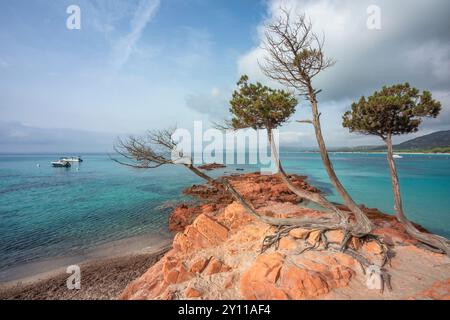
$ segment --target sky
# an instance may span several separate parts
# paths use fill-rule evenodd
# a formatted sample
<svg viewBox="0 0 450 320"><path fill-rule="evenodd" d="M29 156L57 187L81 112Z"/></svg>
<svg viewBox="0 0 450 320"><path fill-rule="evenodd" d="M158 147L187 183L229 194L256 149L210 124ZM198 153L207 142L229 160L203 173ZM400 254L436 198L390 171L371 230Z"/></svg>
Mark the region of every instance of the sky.
<svg viewBox="0 0 450 320"><path fill-rule="evenodd" d="M315 31L326 35L325 53L337 61L336 65L319 76L313 85L323 90L319 98L324 135L329 147L380 144L377 138L351 134L341 126L342 115L356 99L386 85L407 81L422 90L427 89L444 105L439 119L425 121L418 135L450 129L450 23L447 16L450 9L449 0L412 1L406 0L374 0L368 1L334 0L139 0L18 0L0 2L0 152L101 152L109 150L117 136L142 133L146 130L174 126L191 129L195 121L203 121L205 129L210 123L228 117L228 102L239 76L246 73L251 80L278 87L263 75L257 63L264 57L260 47L264 34L264 26L278 16L282 6L311 17ZM304 148L315 146L313 129L292 122L282 128L280 144ZM371 4L380 7L381 30L368 30L366 23L369 16L366 10ZM71 4L80 7L81 30L71 30L65 25L69 15L66 11ZM305 101L301 101L292 120L308 118L309 108ZM415 137L410 135L397 138L399 142Z"/></svg>

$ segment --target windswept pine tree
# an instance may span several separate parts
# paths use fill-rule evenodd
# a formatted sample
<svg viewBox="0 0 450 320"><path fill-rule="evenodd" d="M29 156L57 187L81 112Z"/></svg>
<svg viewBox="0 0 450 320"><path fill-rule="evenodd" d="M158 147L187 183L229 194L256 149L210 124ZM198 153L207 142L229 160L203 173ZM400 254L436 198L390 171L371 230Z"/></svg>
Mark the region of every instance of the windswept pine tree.
<svg viewBox="0 0 450 320"><path fill-rule="evenodd" d="M313 79L324 71L333 66L335 62L324 55L324 40L313 32L312 23L303 15L293 15L287 10L281 9L280 17L274 22L266 26L264 48L266 52L265 62L261 64L262 71L270 78L294 90L309 102L313 118L299 121L299 122L313 125L322 160L331 182L343 200L345 204L352 212L356 218L356 222L352 227L352 235L362 237L370 233L373 228L371 221L355 202L342 184L336 174L328 153L322 132L321 125L318 99L318 95L321 91L314 87Z"/></svg>
<svg viewBox="0 0 450 320"><path fill-rule="evenodd" d="M397 219L405 226L407 232L422 242L443 251L450 255L450 241L442 237L421 232L408 220L404 212L401 196L400 187L394 156L392 138L396 135L400 135L417 132L421 123L423 118L428 117L435 118L439 115L441 108L441 103L433 99L431 93L427 91L422 92L406 83L404 84L399 84L388 87L386 86L369 97L362 97L359 101L352 104L351 111L347 111L343 117L343 126L351 130L349 131L369 135L374 135L380 137L385 143L387 147L387 158L389 166L395 203L395 210Z"/></svg>
<svg viewBox="0 0 450 320"><path fill-rule="evenodd" d="M247 75L243 75L237 84L239 89L234 91L230 103L230 111L232 115L232 120L228 122L228 127L234 130L246 128L261 129L267 130L268 140L270 144L272 157L278 172L281 178L287 185L289 189L299 197L316 203L323 207L336 213L341 220L344 228L346 228L346 216L338 208L319 193L312 192L296 187L291 181L287 173L285 172L279 157L277 148L274 141L273 130L279 128L290 119L295 112L298 101L292 93L282 90L278 90L270 88L259 83L249 83Z"/></svg>

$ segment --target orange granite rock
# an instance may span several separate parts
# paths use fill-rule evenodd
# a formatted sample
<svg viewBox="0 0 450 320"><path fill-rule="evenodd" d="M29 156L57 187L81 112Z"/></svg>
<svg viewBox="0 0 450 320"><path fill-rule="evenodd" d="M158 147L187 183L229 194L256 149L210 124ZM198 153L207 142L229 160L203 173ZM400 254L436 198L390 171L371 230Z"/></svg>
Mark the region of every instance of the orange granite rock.
<svg viewBox="0 0 450 320"><path fill-rule="evenodd" d="M189 271L193 273L201 273L206 267L208 265L209 259L204 258L200 258L193 263L190 268Z"/></svg>
<svg viewBox="0 0 450 320"><path fill-rule="evenodd" d="M192 225L188 226L183 233L179 233L175 236L173 246L175 249L185 253L192 252L199 249L214 246L226 240L228 236L228 229L212 218L202 214L196 218Z"/></svg>
<svg viewBox="0 0 450 320"><path fill-rule="evenodd" d="M173 257L167 257L164 262L162 269L164 281L169 284L174 284L181 283L187 281L195 276L192 273L188 271L183 262Z"/></svg>
<svg viewBox="0 0 450 320"><path fill-rule="evenodd" d="M284 250L295 250L298 246L297 242L293 239L286 237L285 237L281 239L279 243L279 249Z"/></svg>
<svg viewBox="0 0 450 320"><path fill-rule="evenodd" d="M192 287L188 287L186 290L185 295L188 298L198 298L202 296L202 292Z"/></svg>
<svg viewBox="0 0 450 320"><path fill-rule="evenodd" d="M396 252L388 269L397 289L385 296L376 291L367 289L360 264L348 254L323 250L299 253L301 249L319 240L320 232L298 228L290 231L289 235L281 239L278 253L273 246L264 254L260 254L263 238L276 232L276 228L260 222L245 211L243 207L214 185L192 187L189 191L207 202L193 207L179 206L171 216L173 229L179 232L173 240L173 249L143 275L129 284L120 297L122 299L324 299L335 298L409 298L413 292L420 292L412 297L418 299L449 299L450 283L446 279L450 277L449 269L444 266L450 263L448 257L425 251L416 247L416 241L409 236L395 218L373 209L363 208L375 225L374 233ZM277 176L262 176L257 173L228 178L237 190L248 199L260 213L275 217L323 217L325 213L296 205L301 200L291 193ZM365 242L351 237L349 245L374 263L379 262L381 249L376 242ZM342 243L344 232L337 230L326 232L327 239L334 243ZM301 177L291 177L298 186L314 191ZM415 271L422 267L425 273L418 279ZM354 286L348 287L351 280L356 282ZM345 206L339 206L345 212Z"/></svg>
<svg viewBox="0 0 450 320"><path fill-rule="evenodd" d="M203 274L207 275L211 275L223 272L226 272L230 270L230 268L222 263L222 262L214 257L212 257L209 261L208 265L206 267L203 272Z"/></svg>
<svg viewBox="0 0 450 320"><path fill-rule="evenodd" d="M409 299L416 300L450 300L450 279L448 279L443 281L438 281L436 282L429 288L420 292Z"/></svg>
<svg viewBox="0 0 450 320"><path fill-rule="evenodd" d="M305 299L317 297L326 294L333 288L347 285L353 275L353 271L346 266L342 265L339 260L333 259L325 259L320 253L309 253L307 258L287 259L279 253L272 253L265 255L259 256L251 267L242 274L240 285L240 291L242 296L246 299ZM326 254L325 258L329 258Z"/></svg>
<svg viewBox="0 0 450 320"><path fill-rule="evenodd" d="M290 231L289 234L290 236L296 239L306 239L310 232L310 230L298 228Z"/></svg>

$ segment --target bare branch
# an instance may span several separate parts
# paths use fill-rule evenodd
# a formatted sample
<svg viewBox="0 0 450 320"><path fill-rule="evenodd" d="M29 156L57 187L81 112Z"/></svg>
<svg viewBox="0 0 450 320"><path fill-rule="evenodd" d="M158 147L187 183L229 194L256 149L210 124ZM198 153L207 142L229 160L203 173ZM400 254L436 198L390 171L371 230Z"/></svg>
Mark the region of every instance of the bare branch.
<svg viewBox="0 0 450 320"><path fill-rule="evenodd" d="M281 15L276 21L266 26L265 39L262 47L267 53L264 63L259 63L262 70L268 77L279 82L284 85L298 90L301 95L308 95L311 85L311 80L322 71L334 65L334 61L325 57L323 51L325 40L324 36L320 37L312 31L312 22L303 15L295 15L294 19L291 18L291 13L288 9L281 8Z"/></svg>

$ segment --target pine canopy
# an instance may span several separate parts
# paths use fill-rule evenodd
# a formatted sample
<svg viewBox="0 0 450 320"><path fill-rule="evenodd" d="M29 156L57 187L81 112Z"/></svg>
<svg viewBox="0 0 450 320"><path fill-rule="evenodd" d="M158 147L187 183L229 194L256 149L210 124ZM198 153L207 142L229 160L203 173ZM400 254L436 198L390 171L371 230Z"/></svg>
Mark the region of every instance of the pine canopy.
<svg viewBox="0 0 450 320"><path fill-rule="evenodd" d="M433 99L430 91L423 91L421 94L418 89L410 86L408 82L404 84L399 84L388 87L383 87L381 91L377 91L371 96L367 98L363 96L359 101L352 104L351 111L347 111L343 117L343 126L350 129L351 132L375 135L385 138L392 135L398 135L416 132L424 117L430 117L434 118L439 115L441 108L441 103Z"/></svg>
<svg viewBox="0 0 450 320"><path fill-rule="evenodd" d="M231 123L231 128L236 129L250 128L257 129L273 129L279 127L289 119L295 111L298 101L291 93L281 90L272 89L257 82L256 84L248 83L248 77L243 75L237 84L240 88L234 92L230 104L230 111L233 116Z"/></svg>

